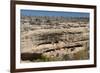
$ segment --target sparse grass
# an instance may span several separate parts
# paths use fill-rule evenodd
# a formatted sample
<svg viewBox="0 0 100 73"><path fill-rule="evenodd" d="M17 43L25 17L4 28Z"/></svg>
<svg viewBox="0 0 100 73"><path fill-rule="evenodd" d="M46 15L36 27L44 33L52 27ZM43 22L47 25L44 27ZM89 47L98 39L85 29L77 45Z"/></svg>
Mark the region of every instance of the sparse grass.
<svg viewBox="0 0 100 73"><path fill-rule="evenodd" d="M42 62L55 61L62 61L75 60L84 60L89 59L89 55L88 50L84 49L86 50L81 50L73 55L72 57L71 54L67 54L58 56L47 56L42 54L41 56L36 58L35 60L34 58L34 56L32 60L29 61L36 62Z"/></svg>
<svg viewBox="0 0 100 73"><path fill-rule="evenodd" d="M37 62L41 62L54 61L61 61L70 60L70 58L67 53L66 55L64 55L60 57L50 56L48 57L44 55L42 55L40 59L34 60L33 61Z"/></svg>
<svg viewBox="0 0 100 73"><path fill-rule="evenodd" d="M77 60L82 60L89 59L89 55L88 50L82 50L74 54L74 59Z"/></svg>
<svg viewBox="0 0 100 73"><path fill-rule="evenodd" d="M47 56L42 55L42 59L41 57L42 61L57 61L57 58L52 56L47 57Z"/></svg>
<svg viewBox="0 0 100 73"><path fill-rule="evenodd" d="M68 54L67 54L63 56L63 59L66 60L71 60L71 59Z"/></svg>

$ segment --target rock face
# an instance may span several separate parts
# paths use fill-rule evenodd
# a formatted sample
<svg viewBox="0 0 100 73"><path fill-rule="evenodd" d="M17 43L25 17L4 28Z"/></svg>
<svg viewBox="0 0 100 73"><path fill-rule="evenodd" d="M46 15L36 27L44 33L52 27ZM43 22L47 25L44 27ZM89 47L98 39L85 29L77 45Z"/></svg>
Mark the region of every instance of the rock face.
<svg viewBox="0 0 100 73"><path fill-rule="evenodd" d="M29 60L34 62L47 61L56 61L73 60L80 60L89 59L89 18L84 17L80 19L81 18L72 18L56 17L38 16L34 16L30 17L26 16L22 16L21 19L21 51L21 59L24 60Z"/></svg>

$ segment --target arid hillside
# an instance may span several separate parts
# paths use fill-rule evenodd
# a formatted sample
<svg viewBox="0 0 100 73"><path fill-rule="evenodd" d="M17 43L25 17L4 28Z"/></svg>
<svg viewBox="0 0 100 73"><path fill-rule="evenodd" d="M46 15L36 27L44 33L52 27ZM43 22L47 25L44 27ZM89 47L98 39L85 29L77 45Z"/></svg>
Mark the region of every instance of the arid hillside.
<svg viewBox="0 0 100 73"><path fill-rule="evenodd" d="M89 18L87 17L69 17L71 18L65 17L61 17L39 16L21 16L21 38L20 36L21 42L21 58L22 62L25 61L37 62L56 61L78 60L82 60L89 59Z"/></svg>

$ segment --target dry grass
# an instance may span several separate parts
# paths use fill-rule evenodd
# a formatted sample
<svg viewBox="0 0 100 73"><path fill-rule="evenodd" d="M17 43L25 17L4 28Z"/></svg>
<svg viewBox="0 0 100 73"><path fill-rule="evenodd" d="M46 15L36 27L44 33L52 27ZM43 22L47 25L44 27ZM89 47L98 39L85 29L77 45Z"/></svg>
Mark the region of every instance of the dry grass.
<svg viewBox="0 0 100 73"><path fill-rule="evenodd" d="M74 59L77 60L82 60L89 59L89 55L88 50L84 49L86 50L81 50L78 52L74 54Z"/></svg>

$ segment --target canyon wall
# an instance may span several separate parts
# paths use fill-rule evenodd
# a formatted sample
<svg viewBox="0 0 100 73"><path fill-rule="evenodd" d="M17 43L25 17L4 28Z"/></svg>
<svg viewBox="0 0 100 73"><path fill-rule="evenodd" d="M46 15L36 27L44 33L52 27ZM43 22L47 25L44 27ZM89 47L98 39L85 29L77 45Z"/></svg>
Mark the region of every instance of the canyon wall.
<svg viewBox="0 0 100 73"><path fill-rule="evenodd" d="M89 59L89 18L85 17L70 18L64 17L57 17L39 16L22 16L21 19L21 38L20 36L21 42L20 46L21 50L21 59L24 61L28 60L31 61L35 62L46 61L56 61L73 60L80 60Z"/></svg>

